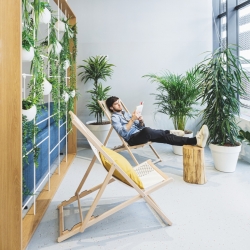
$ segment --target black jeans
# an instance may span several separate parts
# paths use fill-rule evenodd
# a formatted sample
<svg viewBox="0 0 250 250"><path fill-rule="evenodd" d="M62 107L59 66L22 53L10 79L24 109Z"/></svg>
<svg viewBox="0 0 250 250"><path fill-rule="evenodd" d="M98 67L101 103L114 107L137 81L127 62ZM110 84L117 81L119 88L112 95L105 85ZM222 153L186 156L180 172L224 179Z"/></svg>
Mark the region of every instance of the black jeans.
<svg viewBox="0 0 250 250"><path fill-rule="evenodd" d="M194 138L182 137L171 134L169 130L158 130L152 129L148 127L145 127L140 131L132 135L128 141L127 141L130 146L147 143L149 141L161 143L166 143L172 145L180 146L187 145L195 145L197 142L195 136Z"/></svg>

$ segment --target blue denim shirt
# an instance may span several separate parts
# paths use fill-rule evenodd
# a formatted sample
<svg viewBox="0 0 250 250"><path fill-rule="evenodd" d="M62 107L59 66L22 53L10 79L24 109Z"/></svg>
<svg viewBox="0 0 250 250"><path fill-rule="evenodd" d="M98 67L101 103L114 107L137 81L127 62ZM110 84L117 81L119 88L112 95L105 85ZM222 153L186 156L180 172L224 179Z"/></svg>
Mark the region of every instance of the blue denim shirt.
<svg viewBox="0 0 250 250"><path fill-rule="evenodd" d="M131 128L127 132L126 126L131 118L132 116L128 113L124 111L120 112L122 113L114 112L113 112L111 117L112 123L112 125L119 135L125 139L125 141L128 141L130 139L131 135L138 132L143 128L145 127L145 124L141 125L139 121L138 120L134 121L134 122Z"/></svg>

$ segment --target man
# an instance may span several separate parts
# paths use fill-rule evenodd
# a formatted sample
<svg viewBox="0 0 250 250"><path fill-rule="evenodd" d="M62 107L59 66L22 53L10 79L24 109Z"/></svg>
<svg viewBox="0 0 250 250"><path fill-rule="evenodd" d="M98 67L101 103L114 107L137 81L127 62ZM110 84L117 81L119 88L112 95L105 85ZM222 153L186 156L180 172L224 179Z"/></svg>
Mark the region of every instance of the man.
<svg viewBox="0 0 250 250"><path fill-rule="evenodd" d="M142 144L146 143L149 141L161 143L166 143L172 145L180 146L187 145L196 145L203 148L206 144L208 138L209 132L207 126L203 125L201 129L197 134L196 137L191 138L183 137L185 131L179 130L158 130L145 127L144 121L142 116L138 116L134 110L132 115L122 110L122 106L118 97L113 96L106 99L106 104L108 108L112 113L111 119L112 121L112 125L118 133L130 146Z"/></svg>

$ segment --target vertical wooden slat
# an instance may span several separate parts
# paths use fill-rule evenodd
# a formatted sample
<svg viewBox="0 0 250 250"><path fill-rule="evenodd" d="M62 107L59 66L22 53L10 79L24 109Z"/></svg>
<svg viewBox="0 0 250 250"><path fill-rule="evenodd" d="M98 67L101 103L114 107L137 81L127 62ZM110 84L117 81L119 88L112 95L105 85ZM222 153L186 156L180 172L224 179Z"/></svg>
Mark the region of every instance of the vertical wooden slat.
<svg viewBox="0 0 250 250"><path fill-rule="evenodd" d="M75 126L72 127L72 131L68 136L68 153L72 154L76 154L77 150L77 131L75 127ZM71 25L75 25L76 23L76 18L72 18L69 20L69 24ZM76 115L77 111L77 104L76 99L75 97L74 104L74 112ZM73 66L72 64L71 70L74 70L76 76L76 64L74 64ZM70 50L72 53L73 43L72 39L71 38L70 45ZM68 71L68 75L70 76L70 68Z"/></svg>
<svg viewBox="0 0 250 250"><path fill-rule="evenodd" d="M0 0L0 14L1 18L0 27L0 109L0 194L0 249L21 249L22 243L22 214L21 210L22 180L22 157L21 116L21 1L9 0Z"/></svg>

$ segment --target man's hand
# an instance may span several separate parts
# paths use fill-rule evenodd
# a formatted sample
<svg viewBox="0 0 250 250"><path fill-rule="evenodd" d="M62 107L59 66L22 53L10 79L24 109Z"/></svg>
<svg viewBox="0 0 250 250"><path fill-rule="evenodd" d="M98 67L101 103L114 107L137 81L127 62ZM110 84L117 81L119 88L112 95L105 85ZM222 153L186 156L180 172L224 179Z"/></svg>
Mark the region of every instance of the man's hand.
<svg viewBox="0 0 250 250"><path fill-rule="evenodd" d="M131 118L133 122L136 120L138 120L138 117L135 110L132 114L132 117Z"/></svg>
<svg viewBox="0 0 250 250"><path fill-rule="evenodd" d="M138 117L139 122L143 122L143 116L139 116L141 117Z"/></svg>

